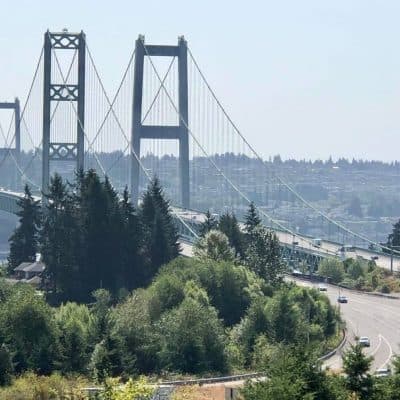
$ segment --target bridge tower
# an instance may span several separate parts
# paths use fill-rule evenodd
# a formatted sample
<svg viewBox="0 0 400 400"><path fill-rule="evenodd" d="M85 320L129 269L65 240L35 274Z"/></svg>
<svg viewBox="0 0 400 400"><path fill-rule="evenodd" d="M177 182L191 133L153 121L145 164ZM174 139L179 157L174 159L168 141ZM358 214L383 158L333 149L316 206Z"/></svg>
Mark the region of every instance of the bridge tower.
<svg viewBox="0 0 400 400"><path fill-rule="evenodd" d="M2 158L6 156L6 154L11 154L12 157L14 157L15 165L15 169L13 187L14 191L19 189L19 173L17 167L20 163L20 152L21 148L20 133L20 123L21 119L20 112L20 102L18 98L15 98L14 102L0 102L0 109L7 110L14 110L14 138L9 144L10 146L6 148L0 148L0 157Z"/></svg>
<svg viewBox="0 0 400 400"><path fill-rule="evenodd" d="M50 161L64 161L75 162L77 170L84 168L84 145L85 89L85 69L86 41L84 32L76 33L71 33L66 31L55 33L47 31L44 36L44 76L43 99L43 145L42 168L42 191L47 194L50 176ZM58 141L56 137L51 137L51 115L53 102L75 102L77 113L76 117L77 121L76 140L69 142ZM73 83L59 82L53 82L52 79L55 71L52 71L53 50L77 50L78 54L77 81Z"/></svg>
<svg viewBox="0 0 400 400"><path fill-rule="evenodd" d="M132 124L131 141L131 169L130 173L132 201L137 204L139 193L139 178L140 166L136 157L140 158L140 145L141 139L170 139L179 141L179 177L181 197L181 205L185 208L189 208L190 203L189 180L189 164L188 121L188 81L187 58L187 43L183 36L179 37L177 46L157 45L145 45L145 38L140 34L136 42L134 82ZM177 57L178 61L178 81L179 99L178 103L179 111L179 124L175 126L142 125L142 116L143 83L144 63L144 58L147 56Z"/></svg>

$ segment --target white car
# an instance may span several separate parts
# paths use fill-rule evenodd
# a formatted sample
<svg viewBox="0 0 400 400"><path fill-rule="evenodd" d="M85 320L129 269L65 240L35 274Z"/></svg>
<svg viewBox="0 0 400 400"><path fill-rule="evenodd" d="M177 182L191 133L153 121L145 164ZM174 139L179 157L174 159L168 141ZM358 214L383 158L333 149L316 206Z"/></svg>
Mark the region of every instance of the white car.
<svg viewBox="0 0 400 400"><path fill-rule="evenodd" d="M360 337L358 341L359 345L361 345L363 347L370 347L370 342L369 338L365 336L366 337L362 336L364 337Z"/></svg>
<svg viewBox="0 0 400 400"><path fill-rule="evenodd" d="M376 370L375 375L377 377L385 377L390 375L391 374L391 370L388 368L381 368Z"/></svg>
<svg viewBox="0 0 400 400"><path fill-rule="evenodd" d="M324 291L325 293L328 289L326 285L320 284L318 287L319 291Z"/></svg>

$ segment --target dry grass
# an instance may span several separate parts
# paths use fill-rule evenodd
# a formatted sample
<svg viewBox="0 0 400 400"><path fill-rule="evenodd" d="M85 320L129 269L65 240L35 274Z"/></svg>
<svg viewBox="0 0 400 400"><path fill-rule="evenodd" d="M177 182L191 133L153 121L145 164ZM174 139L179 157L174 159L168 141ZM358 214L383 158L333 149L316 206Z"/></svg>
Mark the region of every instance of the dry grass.
<svg viewBox="0 0 400 400"><path fill-rule="evenodd" d="M176 389L173 395L172 400L224 400L226 399L225 395L227 387L223 384L214 384L216 385L194 386L188 386L180 387ZM240 398L236 397L235 400L240 400Z"/></svg>

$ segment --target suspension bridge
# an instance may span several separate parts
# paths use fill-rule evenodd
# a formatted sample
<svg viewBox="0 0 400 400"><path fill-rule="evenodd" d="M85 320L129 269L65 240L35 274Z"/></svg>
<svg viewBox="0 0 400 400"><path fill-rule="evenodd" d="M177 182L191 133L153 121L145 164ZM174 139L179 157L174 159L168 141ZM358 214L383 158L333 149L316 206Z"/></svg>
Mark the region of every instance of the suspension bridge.
<svg viewBox="0 0 400 400"><path fill-rule="evenodd" d="M388 268L400 269L400 258L387 255L388 249L331 217L327 212L319 209L296 190L296 184L280 174L270 163L265 161L237 127L208 82L184 37L179 37L176 45L148 45L143 35L139 35L119 85L113 97L107 93L84 32L74 33L65 30L61 32L47 31L27 95L21 109L19 100L0 103L0 109L12 112L9 125L0 128L0 210L11 213L17 213L17 201L22 195L23 186L27 183L38 198L48 191L50 177L56 172L72 181L76 169L96 169L99 175L108 176L117 191L129 186L133 203L137 203L148 182L154 175L158 176L173 207L173 212L182 237L191 243L196 239L198 226L208 209L217 214L232 210L241 220L251 200L256 204L264 224L275 231L288 257L304 257L317 260L323 257L344 255L339 249L351 245L351 256L359 256L367 259L374 258L381 267Z"/></svg>

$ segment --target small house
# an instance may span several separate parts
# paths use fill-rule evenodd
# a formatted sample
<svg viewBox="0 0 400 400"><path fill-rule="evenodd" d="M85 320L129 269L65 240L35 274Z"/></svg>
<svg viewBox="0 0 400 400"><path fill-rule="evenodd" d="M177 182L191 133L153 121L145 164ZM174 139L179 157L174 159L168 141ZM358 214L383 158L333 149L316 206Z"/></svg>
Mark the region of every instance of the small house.
<svg viewBox="0 0 400 400"><path fill-rule="evenodd" d="M36 282L44 270L45 266L43 262L39 261L34 261L36 262L23 262L18 266L14 269L14 271L18 280L29 282L32 280Z"/></svg>

